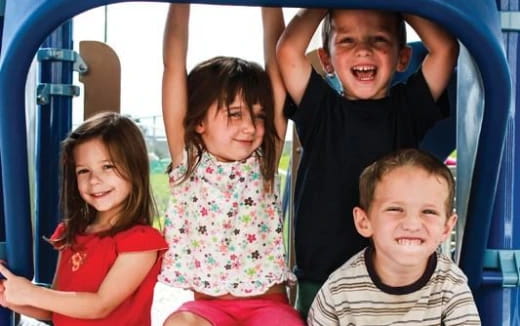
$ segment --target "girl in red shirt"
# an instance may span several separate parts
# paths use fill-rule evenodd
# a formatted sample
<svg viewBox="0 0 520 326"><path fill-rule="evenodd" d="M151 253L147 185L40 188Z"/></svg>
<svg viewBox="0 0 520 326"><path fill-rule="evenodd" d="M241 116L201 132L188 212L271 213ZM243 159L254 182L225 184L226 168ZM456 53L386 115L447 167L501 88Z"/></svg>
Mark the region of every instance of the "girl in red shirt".
<svg viewBox="0 0 520 326"><path fill-rule="evenodd" d="M160 233L151 226L154 210L149 178L149 165L145 142L140 130L131 120L116 113L101 113L84 122L64 140L61 154L62 174L61 199L64 219L49 240L59 252L58 264L52 289L41 287L22 277L14 275L4 266L0 264L0 272L5 278L0 285L0 304L19 313L41 320L52 320L55 326L66 325L150 325L150 312L154 285L159 271L163 252L168 247Z"/></svg>

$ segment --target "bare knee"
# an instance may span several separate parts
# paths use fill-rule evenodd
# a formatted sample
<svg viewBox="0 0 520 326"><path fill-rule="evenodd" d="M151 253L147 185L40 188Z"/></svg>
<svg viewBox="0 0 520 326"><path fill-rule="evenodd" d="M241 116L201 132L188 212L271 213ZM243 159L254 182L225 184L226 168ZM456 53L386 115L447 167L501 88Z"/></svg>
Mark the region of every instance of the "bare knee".
<svg viewBox="0 0 520 326"><path fill-rule="evenodd" d="M178 312L172 314L167 318L163 324L163 326L212 326L212 324L205 319L195 314L188 312Z"/></svg>

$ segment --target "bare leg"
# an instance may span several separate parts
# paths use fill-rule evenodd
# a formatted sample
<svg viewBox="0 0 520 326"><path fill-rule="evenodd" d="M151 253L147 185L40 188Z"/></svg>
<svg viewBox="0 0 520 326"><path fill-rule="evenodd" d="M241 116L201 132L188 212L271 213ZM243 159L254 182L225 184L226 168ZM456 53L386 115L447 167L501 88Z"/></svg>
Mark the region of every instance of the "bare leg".
<svg viewBox="0 0 520 326"><path fill-rule="evenodd" d="M195 314L188 312L177 312L179 313L174 313L167 318L163 325L164 326L213 326L210 322L203 318Z"/></svg>

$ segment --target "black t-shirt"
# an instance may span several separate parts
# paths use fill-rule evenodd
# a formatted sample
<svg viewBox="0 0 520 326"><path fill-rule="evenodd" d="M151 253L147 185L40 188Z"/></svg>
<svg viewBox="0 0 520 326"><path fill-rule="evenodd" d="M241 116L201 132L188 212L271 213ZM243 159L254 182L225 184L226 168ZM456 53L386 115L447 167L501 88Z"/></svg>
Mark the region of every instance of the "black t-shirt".
<svg viewBox="0 0 520 326"><path fill-rule="evenodd" d="M448 115L449 107L441 107L434 102L421 70L409 78L406 84L399 84L392 87L388 97L376 100L349 100L340 95L327 84L317 73L313 71L299 107L286 107L286 115L295 122L296 128L303 147L303 152L297 178L295 193L295 228L296 272L299 279L320 282L324 282L331 273L348 259L367 245L367 241L358 234L353 224L352 209L358 202L358 179L362 170L381 156L399 148L417 147L427 131L439 120Z"/></svg>

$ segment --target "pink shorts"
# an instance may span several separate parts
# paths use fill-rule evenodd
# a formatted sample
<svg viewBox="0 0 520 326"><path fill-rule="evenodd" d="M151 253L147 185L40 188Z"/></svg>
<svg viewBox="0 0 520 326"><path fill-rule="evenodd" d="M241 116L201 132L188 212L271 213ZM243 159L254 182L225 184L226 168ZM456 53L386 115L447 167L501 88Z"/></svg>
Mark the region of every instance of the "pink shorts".
<svg viewBox="0 0 520 326"><path fill-rule="evenodd" d="M180 307L176 312L190 312L207 320L214 326L304 326L305 324L299 314L289 303L285 295L281 294L270 294L252 299L218 299L204 300L204 299L187 302Z"/></svg>

